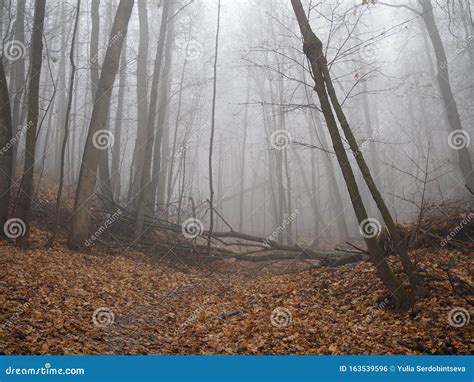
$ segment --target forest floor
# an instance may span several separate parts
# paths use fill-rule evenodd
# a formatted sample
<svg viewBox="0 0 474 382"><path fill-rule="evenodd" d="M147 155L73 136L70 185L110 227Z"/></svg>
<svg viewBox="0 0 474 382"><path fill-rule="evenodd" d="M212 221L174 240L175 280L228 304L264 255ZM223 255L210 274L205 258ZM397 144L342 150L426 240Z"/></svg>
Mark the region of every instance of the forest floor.
<svg viewBox="0 0 474 382"><path fill-rule="evenodd" d="M70 251L60 242L50 249L39 246L47 232L33 229L33 250L20 250L11 243L0 242L0 262L2 270L0 289L0 353L7 354L462 354L474 351L473 323L464 320L462 327L453 325L452 310L462 308L472 312L472 303L456 291L446 275L449 259L456 255L458 260L453 270L457 276L468 284L472 282L472 255L454 251L432 251L425 249L412 253L425 274L430 276L428 297L418 301L410 312L402 313L393 311L389 300L376 276L373 266L366 262L331 269L321 268L295 273L251 277L210 268L198 269L182 264L178 267L160 257L116 249L94 250L94 255Z"/></svg>

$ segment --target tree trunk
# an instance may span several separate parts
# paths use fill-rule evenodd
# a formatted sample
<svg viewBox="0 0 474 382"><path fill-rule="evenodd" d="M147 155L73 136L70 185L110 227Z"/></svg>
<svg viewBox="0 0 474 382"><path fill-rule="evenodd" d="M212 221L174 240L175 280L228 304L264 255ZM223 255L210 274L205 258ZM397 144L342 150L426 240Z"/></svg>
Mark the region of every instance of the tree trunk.
<svg viewBox="0 0 474 382"><path fill-rule="evenodd" d="M19 133L19 129L21 129L22 119L20 118L21 102L22 96L24 95L25 81L25 67L26 57L21 57L12 64L11 76L10 77L10 85L13 90L12 99L13 97L12 124L12 128L15 134ZM17 12L15 24L15 40L22 44L25 44L25 4L26 0L18 0L17 5ZM13 167L12 174L16 175L17 157L17 152L19 140L13 143L12 153Z"/></svg>
<svg viewBox="0 0 474 382"><path fill-rule="evenodd" d="M211 236L214 226L214 208L213 203L214 199L213 176L213 150L215 127L215 114L216 106L217 84L217 73L218 51L219 42L220 22L220 18L221 4L220 0L218 0L217 21L216 33L215 40L215 52L213 70L213 96L212 101L211 124L211 130L209 152L209 195L210 215L210 219L208 241L208 255L210 254Z"/></svg>
<svg viewBox="0 0 474 382"><path fill-rule="evenodd" d="M17 217L23 221L25 225L25 231L23 236L18 239L18 244L23 248L27 248L29 244L29 216L33 194L33 180L35 161L36 134L39 115L39 88L41 73L42 61L43 41L42 43L46 0L36 0L32 38L31 58L29 79L28 102L27 100L28 110L28 127L26 139L24 170L21 182L19 199Z"/></svg>
<svg viewBox="0 0 474 382"><path fill-rule="evenodd" d="M245 106L244 114L243 133L243 138L241 152L241 177L240 190L239 213L239 231L243 233L243 229L244 221L243 223L244 205L244 195L245 177L246 155L246 148L248 125L248 107L250 92L250 75L248 72L247 77L247 86ZM220 198L222 195L220 192Z"/></svg>
<svg viewBox="0 0 474 382"><path fill-rule="evenodd" d="M8 86L4 70L3 64L0 60L0 148L0 236L3 237L5 233L3 228L5 223L8 218L9 210L10 189L12 177L13 151L11 146L12 144L12 123L11 108L8 90Z"/></svg>
<svg viewBox="0 0 474 382"><path fill-rule="evenodd" d="M114 38L114 42L108 45L97 89L97 90L82 160L75 200L70 239L70 246L77 248L82 248L86 239L88 238L90 221L89 212L89 208L94 191L96 180L98 164L101 151L94 144L95 134L106 126L106 121L109 111L111 94L119 64L122 46L126 34L131 13L133 8L134 0L120 0L110 36Z"/></svg>
<svg viewBox="0 0 474 382"><path fill-rule="evenodd" d="M367 214L346 152L341 138L333 112L326 87L330 81L326 76L327 69L325 69L326 61L322 48L322 44L312 30L304 11L300 0L291 0L292 4L304 41L303 50L309 61L312 69L315 83L315 87L327 125L338 161L344 177L359 224L367 219ZM400 282L395 276L389 267L384 257L383 251L378 244L375 237L365 237L369 255L377 270L378 274L388 291L393 295L397 309L406 310L412 305L412 299Z"/></svg>
<svg viewBox="0 0 474 382"><path fill-rule="evenodd" d="M148 101L147 78L147 65L148 55L149 35L147 5L146 0L140 0L138 3L139 27L139 43L137 59L137 114L137 130L133 158L133 168L134 172L130 176L132 180L131 190L129 190L130 197L129 198L135 206L137 196L139 195L140 184L143 172L145 153L144 148L146 144L147 128Z"/></svg>
<svg viewBox="0 0 474 382"><path fill-rule="evenodd" d="M172 56L174 32L174 18L168 19L165 47L165 54L164 65L161 78L158 113L157 128L157 133L155 137L154 156L152 176L152 182L151 189L153 193L152 197L156 211L163 207L166 188L167 169L169 160L167 157L169 154L169 125L167 120L170 85L170 81L169 77L172 60ZM169 14L173 14L174 8L173 1L170 5Z"/></svg>
<svg viewBox="0 0 474 382"><path fill-rule="evenodd" d="M60 214L62 192L64 181L64 177L65 157L69 134L69 123L70 113L72 105L76 67L74 59L74 50L80 14L81 0L78 0L74 27L71 44L70 56L71 70L69 84L69 88L66 111L65 112L63 140L61 144L60 164L59 181L56 203L56 219L55 224L49 244L53 243L55 236L57 232Z"/></svg>
<svg viewBox="0 0 474 382"><path fill-rule="evenodd" d="M444 48L434 16L431 0L421 0L422 10L422 17L428 32L429 37L433 46L436 58L438 71L437 76L439 87L451 132L455 136L462 137L466 132L463 128L455 99L450 84L448 68L448 62ZM466 187L474 194L474 175L471 156L467 144L464 144L457 148L460 169L463 176ZM460 138L465 142L467 139Z"/></svg>
<svg viewBox="0 0 474 382"><path fill-rule="evenodd" d="M126 53L127 45L127 39L125 38L122 51L120 70L117 108L114 131L114 144L112 152L112 168L111 179L113 194L115 197L120 198L121 186L120 168L122 148L121 142L123 118L124 97L126 84L126 73L127 57Z"/></svg>
<svg viewBox="0 0 474 382"><path fill-rule="evenodd" d="M134 231L134 237L137 241L142 235L146 209L151 199L154 194L151 188L151 171L154 139L155 133L155 122L158 93L158 88L162 63L164 49L170 2L166 1L163 5L159 37L154 67L154 71L150 96L147 126L146 133L146 138L144 162L142 176L140 182L140 187Z"/></svg>

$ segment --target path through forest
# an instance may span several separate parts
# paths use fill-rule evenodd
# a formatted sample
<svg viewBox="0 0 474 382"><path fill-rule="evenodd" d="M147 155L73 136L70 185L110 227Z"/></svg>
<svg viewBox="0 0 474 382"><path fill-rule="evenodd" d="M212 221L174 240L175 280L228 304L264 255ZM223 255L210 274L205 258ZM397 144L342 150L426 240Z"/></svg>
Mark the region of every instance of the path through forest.
<svg viewBox="0 0 474 382"><path fill-rule="evenodd" d="M445 276L450 257L459 259L453 271L460 279L469 280L469 255L445 250L433 257L429 250L421 250L416 253L419 265L430 278L431 295L418 302L408 313L395 313L371 265L366 262L334 268L323 268L281 275L262 275L253 278L239 274L219 271L209 267L198 269L177 261L120 249L97 250L93 255L74 252L59 243L49 250L43 248L24 251L14 247L11 243L1 243L1 266L10 269L1 280L9 292L0 297L3 306L1 336L6 341L0 350L7 354L237 354L373 354L466 353L473 349L472 333L464 327L457 328L450 322L452 308L467 305ZM44 232L34 229L33 239L38 245L46 237Z"/></svg>

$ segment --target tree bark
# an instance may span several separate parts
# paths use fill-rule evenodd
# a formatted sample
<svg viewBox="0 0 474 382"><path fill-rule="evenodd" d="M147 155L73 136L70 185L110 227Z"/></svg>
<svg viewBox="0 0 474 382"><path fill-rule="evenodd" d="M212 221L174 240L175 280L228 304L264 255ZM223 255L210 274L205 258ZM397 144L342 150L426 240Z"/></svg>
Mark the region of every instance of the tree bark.
<svg viewBox="0 0 474 382"><path fill-rule="evenodd" d="M10 79L10 85L13 91L12 97L13 101L12 114L12 127L14 135L18 134L21 128L22 120L20 115L21 105L21 100L25 92L24 90L25 86L25 67L26 57L23 57L13 62ZM18 0L17 5L17 12L15 24L15 39L20 43L25 44L25 6L26 0ZM16 172L15 170L17 165L17 152L19 143L18 141L14 143L12 154L13 166L12 172L14 176Z"/></svg>
<svg viewBox="0 0 474 382"><path fill-rule="evenodd" d="M441 37L434 17L431 0L421 0L422 10L422 17L428 32L435 54L438 68L437 79L444 107L446 111L449 126L452 132L456 131L463 132L467 134L463 128L455 99L450 84L448 68L448 62ZM459 165L466 187L474 194L474 175L471 156L467 144L463 147L458 149Z"/></svg>
<svg viewBox="0 0 474 382"><path fill-rule="evenodd" d="M114 144L112 152L112 166L111 179L113 195L117 198L120 198L121 188L121 181L120 170L122 147L121 141L122 133L124 100L126 81L127 51L126 53L127 45L127 39L125 38L122 50L121 62L120 66L119 85L118 93L117 108L114 131Z"/></svg>
<svg viewBox="0 0 474 382"><path fill-rule="evenodd" d="M220 22L220 18L221 4L220 0L218 0L217 23L215 39L215 52L213 68L213 96L212 100L211 123L211 130L209 152L209 193L210 215L209 233L208 240L208 254L210 254L210 245L211 241L210 237L212 233L214 226L214 208L213 204L214 200L213 173L213 149L215 129L215 114L216 106L217 84L217 73L218 51L219 42Z"/></svg>
<svg viewBox="0 0 474 382"><path fill-rule="evenodd" d="M327 78L327 74L326 59L323 53L321 41L317 37L312 30L302 6L300 0L291 0L294 12L296 16L304 42L303 46L303 50L310 63L315 83L315 90L320 101L322 111L324 115L338 161L344 177L359 224L367 219L367 213L362 201L360 193L346 152L344 148L331 105L328 92L325 87L330 85L330 78ZM379 277L393 297L397 308L401 310L408 310L412 304L412 299L400 282L395 276L389 267L384 257L383 251L378 244L376 238L364 237L366 242L370 258L377 270Z"/></svg>
<svg viewBox="0 0 474 382"><path fill-rule="evenodd" d="M100 154L100 150L93 144L93 138L95 133L100 130L105 128L110 106L110 101L112 89L118 69L123 41L127 32L128 24L133 7L134 0L121 0L118 7L110 36L114 39L107 49L98 85L90 123L83 155L81 165L73 213L70 239L69 243L74 248L83 248L85 240L88 238L90 221L89 208L95 187Z"/></svg>
<svg viewBox="0 0 474 382"><path fill-rule="evenodd" d="M30 231L29 222L29 215L31 207L31 202L33 198L33 179L35 163L36 134L39 115L39 87L41 74L43 46L42 40L43 36L44 21L46 0L36 0L32 38L31 58L29 79L28 102L28 115L27 113L28 126L26 138L25 155L24 170L20 186L20 192L18 206L17 217L24 221L25 227L24 235L19 237L18 244L23 248L29 247L29 235Z"/></svg>
<svg viewBox="0 0 474 382"><path fill-rule="evenodd" d="M12 177L13 151L11 146L12 142L12 121L11 108L7 81L4 70L3 63L0 60L0 149L0 232L0 236L3 237L5 233L3 227L8 217L9 211L10 189Z"/></svg>
<svg viewBox="0 0 474 382"><path fill-rule="evenodd" d="M72 105L74 87L74 83L76 71L76 65L74 59L74 50L80 14L81 0L78 0L76 14L69 58L71 65L71 70L69 82L69 88L66 111L65 110L64 129L63 140L61 144L60 164L59 181L56 203L56 219L55 224L49 244L53 243L58 227L60 214L61 200L64 181L65 155L70 130L69 125L70 113Z"/></svg>
<svg viewBox="0 0 474 382"><path fill-rule="evenodd" d="M131 190L129 190L130 198L134 205L139 192L141 179L143 172L145 152L144 148L146 144L147 126L148 102L147 71L149 36L147 5L146 0L138 0L139 30L139 43L137 59L137 69L136 73L137 77L137 129L133 160L133 168L134 172L130 176L132 180Z"/></svg>
<svg viewBox="0 0 474 382"><path fill-rule="evenodd" d="M159 82L163 56L168 18L170 2L166 0L163 5L159 37L154 67L154 71L151 89L147 123L145 151L143 170L140 183L139 197L137 207L136 220L134 230L134 237L137 241L143 234L143 227L146 209L154 194L151 188L151 171L153 151L153 146L155 134L155 122Z"/></svg>

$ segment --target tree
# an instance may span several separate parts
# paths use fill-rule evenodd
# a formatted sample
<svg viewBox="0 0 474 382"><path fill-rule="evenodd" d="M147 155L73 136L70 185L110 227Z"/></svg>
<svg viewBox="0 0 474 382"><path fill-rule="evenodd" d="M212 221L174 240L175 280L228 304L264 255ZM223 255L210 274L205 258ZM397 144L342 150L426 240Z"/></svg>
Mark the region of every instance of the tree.
<svg viewBox="0 0 474 382"><path fill-rule="evenodd" d="M20 109L22 96L24 95L25 81L25 57L21 57L13 62L10 79L10 84L13 104L12 109L12 127L16 133L18 133L19 125L21 125L22 121L20 117ZM26 0L18 0L17 5L17 12L15 24L15 33L14 38L20 44L25 44L25 4ZM18 142L13 142L13 174L16 174L16 157L18 145Z"/></svg>
<svg viewBox="0 0 474 382"><path fill-rule="evenodd" d="M105 128L108 114L109 114L111 93L119 65L122 46L127 32L129 20L133 9L134 0L120 0L115 17L98 84L96 95L82 159L72 218L71 233L69 243L72 248L83 248L85 241L89 234L90 217L89 216L89 208L94 191L97 178L97 171L101 152L94 142L96 138L96 133Z"/></svg>
<svg viewBox="0 0 474 382"><path fill-rule="evenodd" d="M449 74L449 63L434 15L433 8L431 0L418 0L422 8L421 12L408 6L402 5L395 5L379 2L383 5L393 7L404 7L421 16L427 31L434 50L438 70L436 77L446 116L451 133L457 136L467 135L462 125L456 101L454 97L450 83ZM474 193L474 172L472 164L472 159L467 145L462 145L456 148L459 160L459 167L466 186L471 193Z"/></svg>
<svg viewBox="0 0 474 382"><path fill-rule="evenodd" d="M346 152L338 128L332 107L337 108L338 105L334 105L334 99L330 96L328 88L332 88L332 83L328 74L327 62L323 50L322 43L312 30L303 8L300 0L291 0L293 8L303 39L303 50L310 63L315 84L314 88L318 96L323 114L332 140L334 150L346 184L358 222L362 224L368 220L367 213ZM412 305L412 299L400 282L393 273L387 263L384 254L375 237L364 236L370 258L377 270L379 277L393 297L397 308L401 310L406 310Z"/></svg>
<svg viewBox="0 0 474 382"><path fill-rule="evenodd" d="M4 235L3 225L8 218L10 194L10 190L12 175L13 153L11 145L12 143L12 121L11 108L7 81L4 70L3 64L3 60L0 60L0 236Z"/></svg>
<svg viewBox="0 0 474 382"><path fill-rule="evenodd" d="M215 114L216 106L217 84L217 73L218 51L219 43L220 21L220 12L221 4L220 0L218 0L217 25L216 29L215 42L215 52L213 68L213 95L212 100L211 123L210 145L209 148L209 194L210 216L210 220L208 242L208 252L210 255L210 249L211 237L214 226L214 208L213 204L214 198L213 175L213 149L215 129Z"/></svg>
<svg viewBox="0 0 474 382"><path fill-rule="evenodd" d="M33 31L32 34L30 71L29 76L29 85L27 103L28 110L27 115L28 124L26 136L25 158L23 175L21 180L17 213L17 217L23 221L25 225L25 232L18 240L18 244L23 248L27 248L29 244L29 215L31 207L31 202L33 198L33 179L35 163L36 134L39 115L39 87L41 74L43 46L42 38L43 34L46 0L36 0L35 7Z"/></svg>
<svg viewBox="0 0 474 382"><path fill-rule="evenodd" d="M158 98L158 90L163 57L170 2L165 0L163 6L159 38L155 60L153 78L150 93L150 99L148 113L148 117L146 133L146 139L144 159L143 170L140 182L139 198L137 206L136 218L134 230L134 237L137 241L142 235L146 209L149 202L154 194L151 185L151 174L153 150L153 146L155 134L155 124L156 110Z"/></svg>
<svg viewBox="0 0 474 382"><path fill-rule="evenodd" d="M139 44L137 58L137 69L136 73L137 81L137 130L133 158L133 165L132 167L133 173L130 174L131 184L129 192L129 199L135 200L138 194L143 171L145 153L142 148L145 147L146 141L147 118L148 108L147 70L149 35L147 7L146 1L142 0L137 3L138 7L139 23Z"/></svg>
<svg viewBox="0 0 474 382"><path fill-rule="evenodd" d="M71 69L69 83L69 89L65 114L64 127L64 132L61 147L60 163L59 182L56 203L56 222L49 242L52 243L56 234L58 226L60 213L62 191L63 189L64 179L65 157L67 144L70 130L69 125L70 113L72 105L74 87L74 83L76 71L76 66L74 58L74 50L78 27L80 15L81 0L78 0L75 20L71 44L70 55L69 57L71 65Z"/></svg>

